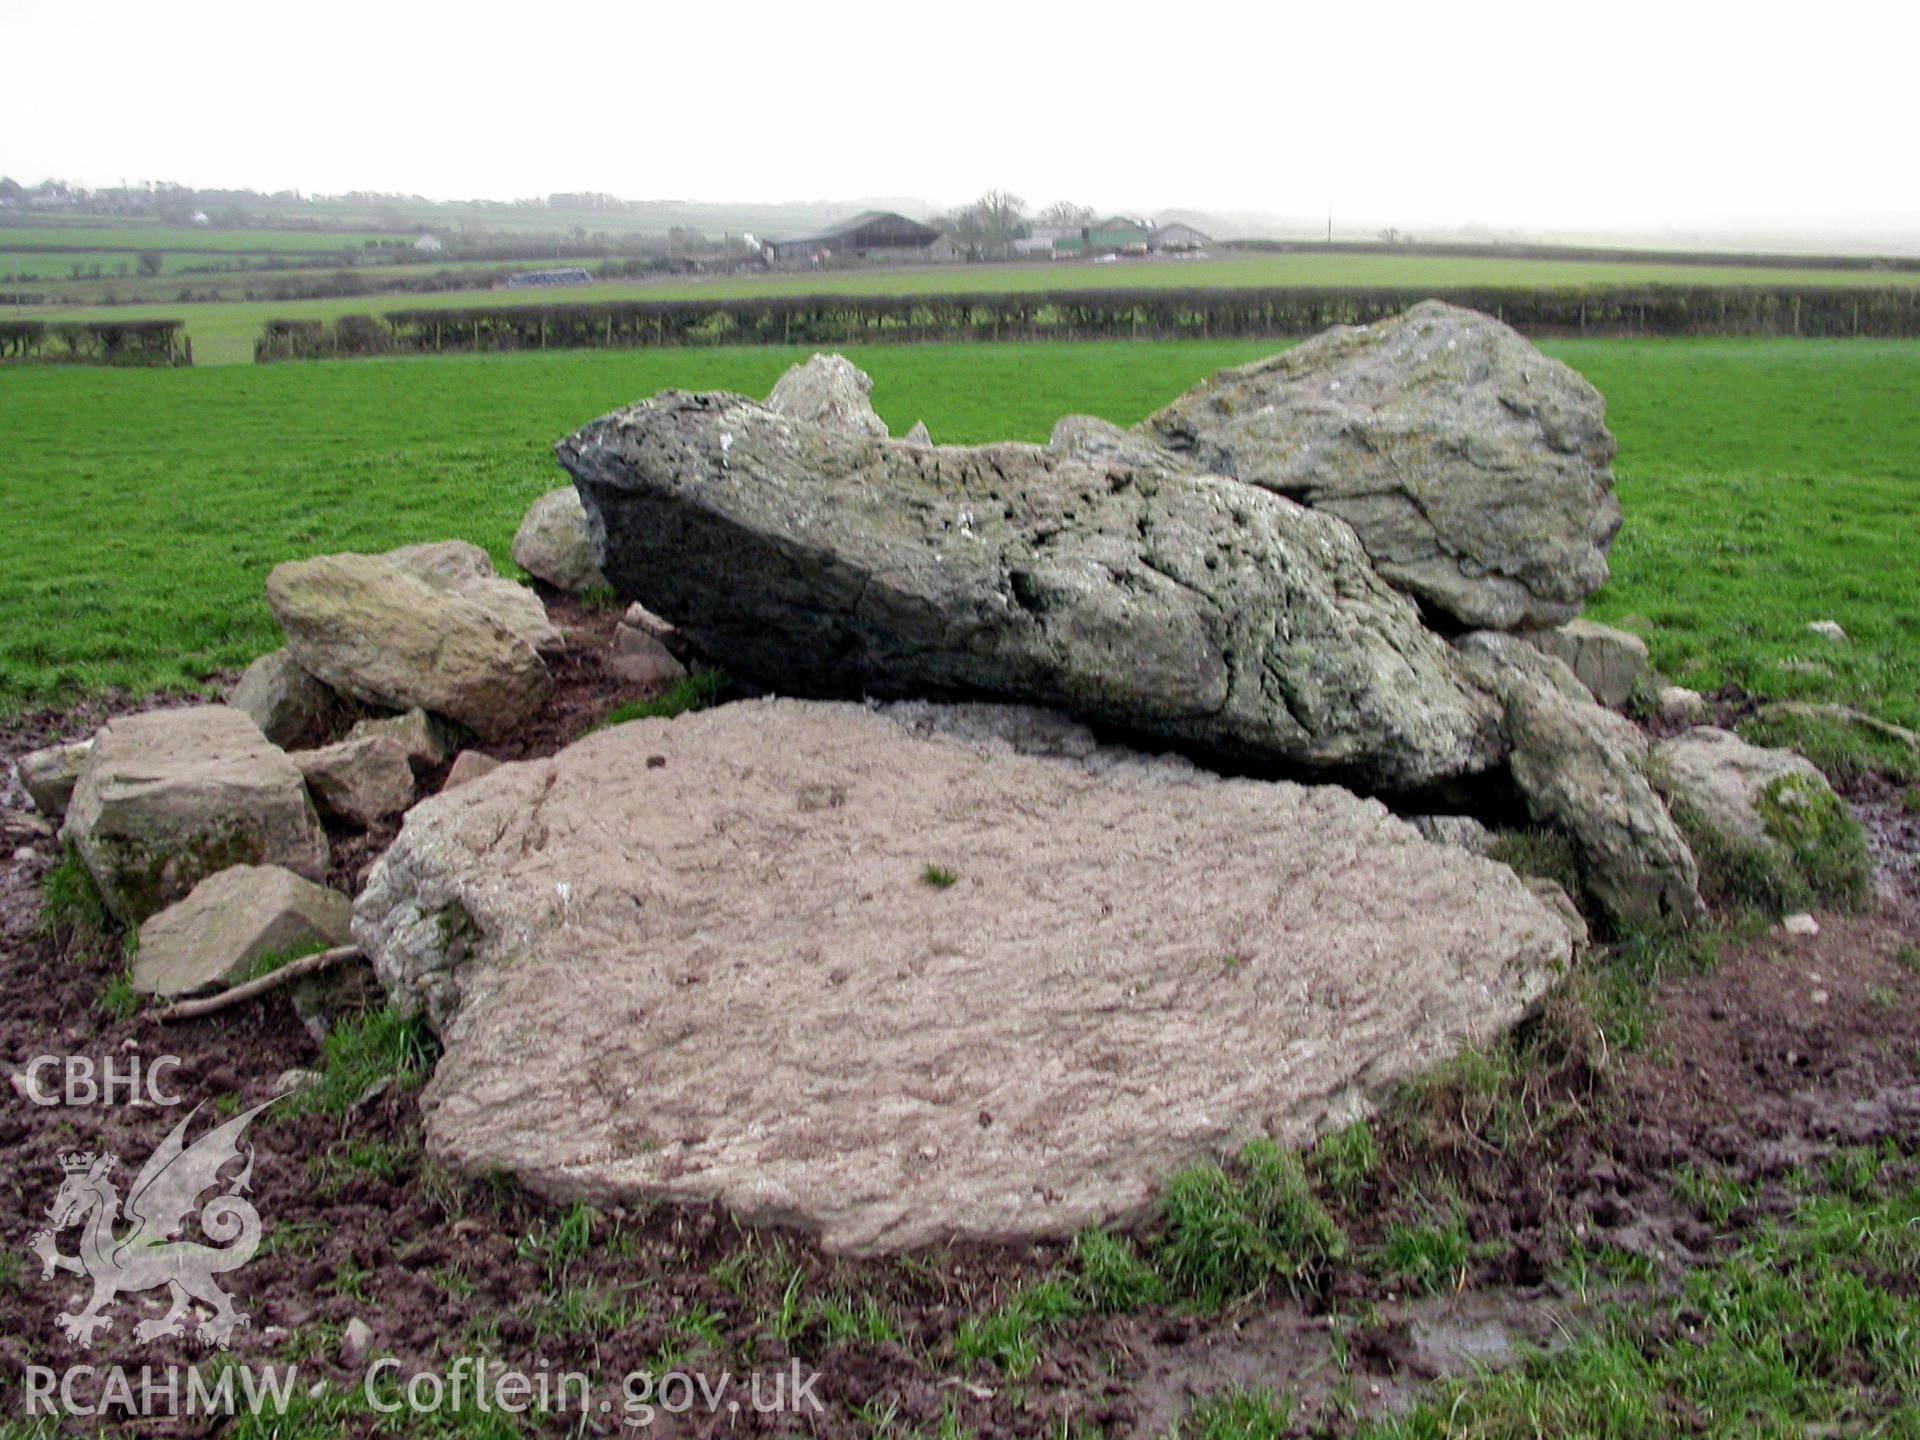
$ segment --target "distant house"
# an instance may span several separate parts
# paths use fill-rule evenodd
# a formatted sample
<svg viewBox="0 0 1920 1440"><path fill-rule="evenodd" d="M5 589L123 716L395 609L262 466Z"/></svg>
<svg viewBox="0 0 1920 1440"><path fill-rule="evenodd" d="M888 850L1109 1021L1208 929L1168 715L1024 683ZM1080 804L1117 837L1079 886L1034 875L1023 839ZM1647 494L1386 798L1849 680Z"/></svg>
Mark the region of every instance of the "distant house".
<svg viewBox="0 0 1920 1440"><path fill-rule="evenodd" d="M1055 253L1063 255L1097 255L1107 253L1144 253L1147 249L1153 230L1146 222L1128 217L1116 216L1094 222L1056 240L1054 246Z"/></svg>
<svg viewBox="0 0 1920 1440"><path fill-rule="evenodd" d="M507 288L541 288L591 283L593 277L586 269L575 267L566 267L516 273L509 275L506 281Z"/></svg>
<svg viewBox="0 0 1920 1440"><path fill-rule="evenodd" d="M1152 232L1148 241L1149 250L1156 252L1192 252L1206 249L1212 245L1211 237L1186 224L1175 223L1162 226Z"/></svg>
<svg viewBox="0 0 1920 1440"><path fill-rule="evenodd" d="M202 210L196 210L191 217L191 224L197 227L207 227L211 225L210 217Z"/></svg>
<svg viewBox="0 0 1920 1440"><path fill-rule="evenodd" d="M761 241L762 253L771 267L783 269L805 268L835 261L856 261L874 263L928 263L962 258L952 238L924 224L892 212L866 212L813 235Z"/></svg>
<svg viewBox="0 0 1920 1440"><path fill-rule="evenodd" d="M420 251L430 253L437 253L444 249L444 243L430 233L421 233L413 243L413 248Z"/></svg>

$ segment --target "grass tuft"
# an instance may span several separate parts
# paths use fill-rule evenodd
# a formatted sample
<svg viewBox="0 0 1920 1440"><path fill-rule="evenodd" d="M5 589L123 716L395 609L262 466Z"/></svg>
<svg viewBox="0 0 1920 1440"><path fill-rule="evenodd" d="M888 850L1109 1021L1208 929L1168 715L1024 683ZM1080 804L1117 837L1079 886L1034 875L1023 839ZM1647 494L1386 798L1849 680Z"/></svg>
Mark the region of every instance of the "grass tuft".
<svg viewBox="0 0 1920 1440"><path fill-rule="evenodd" d="M405 1091L423 1084L439 1055L439 1046L421 1017L406 1018L390 1008L340 1022L325 1038L320 1079L289 1096L283 1107L288 1114L317 1113L338 1116L346 1114L376 1085L384 1080Z"/></svg>
<svg viewBox="0 0 1920 1440"><path fill-rule="evenodd" d="M678 680L665 693L652 699L627 701L615 706L593 727L596 731L642 719L671 718L710 707L717 702L729 682L725 671L708 668Z"/></svg>
<svg viewBox="0 0 1920 1440"><path fill-rule="evenodd" d="M1194 1167L1173 1177L1164 1201L1166 1228L1156 1265L1174 1290L1211 1309L1278 1285L1292 1292L1310 1288L1330 1263L1345 1257L1348 1239L1315 1196L1299 1157L1265 1140L1249 1143L1232 1173L1217 1164Z"/></svg>
<svg viewBox="0 0 1920 1440"><path fill-rule="evenodd" d="M83 943L108 937L116 925L99 888L77 849L69 841L61 860L46 872L41 882L41 904L40 927L43 934L74 938Z"/></svg>
<svg viewBox="0 0 1920 1440"><path fill-rule="evenodd" d="M1277 1397L1268 1390L1238 1388L1207 1397L1172 1425L1167 1440L1284 1440L1298 1433L1293 1426L1294 1403L1291 1397Z"/></svg>
<svg viewBox="0 0 1920 1440"><path fill-rule="evenodd" d="M1455 1212L1443 1223L1431 1220L1413 1224L1390 1225L1379 1253L1380 1268L1416 1291L1432 1295L1459 1288L1465 1282L1472 1256L1472 1243L1462 1218Z"/></svg>
<svg viewBox="0 0 1920 1440"><path fill-rule="evenodd" d="M956 871L935 864L929 863L924 868L921 874L922 882L935 889L946 889L956 885L960 877Z"/></svg>
<svg viewBox="0 0 1920 1440"><path fill-rule="evenodd" d="M1099 1313L1120 1313L1164 1302L1167 1286L1150 1262L1142 1258L1132 1240L1101 1227L1084 1230L1075 1238L1075 1253L1082 1292L1090 1308Z"/></svg>
<svg viewBox="0 0 1920 1440"><path fill-rule="evenodd" d="M1352 1203L1380 1171L1381 1153L1371 1126L1362 1119L1323 1136L1307 1157L1307 1167L1313 1178L1329 1192L1344 1203Z"/></svg>
<svg viewBox="0 0 1920 1440"><path fill-rule="evenodd" d="M1522 876L1552 880L1577 901L1583 893L1578 862L1571 839L1562 831L1539 828L1519 828L1496 830L1490 857L1503 863Z"/></svg>

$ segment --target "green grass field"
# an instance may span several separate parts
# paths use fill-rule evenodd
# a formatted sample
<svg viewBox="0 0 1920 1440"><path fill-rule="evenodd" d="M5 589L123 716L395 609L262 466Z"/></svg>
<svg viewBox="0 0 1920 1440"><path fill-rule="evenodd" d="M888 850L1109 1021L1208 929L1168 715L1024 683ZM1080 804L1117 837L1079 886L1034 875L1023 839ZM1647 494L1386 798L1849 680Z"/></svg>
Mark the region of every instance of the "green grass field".
<svg viewBox="0 0 1920 1440"><path fill-rule="evenodd" d="M16 251L0 253L0 276L12 275L21 280L72 282L75 264L88 271L99 265L104 277L129 281L140 278L136 269L138 252L120 251ZM232 264L246 254L248 258L266 258L256 252L168 250L161 252L161 276L173 276L191 268ZM128 274L119 277L116 270L124 264Z"/></svg>
<svg viewBox="0 0 1920 1440"><path fill-rule="evenodd" d="M311 253L360 249L366 240L389 241L404 237L373 231L331 231L254 229L222 230L192 226L160 226L95 220L81 225L46 224L0 227L0 250L37 249L50 246L132 250L184 250L232 253Z"/></svg>
<svg viewBox="0 0 1920 1440"><path fill-rule="evenodd" d="M0 429L10 441L0 486L11 522L0 535L0 705L16 709L102 689L191 686L276 644L260 587L273 563L311 553L464 536L487 546L502 564L524 505L565 478L550 456L551 442L582 422L666 385L763 393L800 352L764 348L371 361L153 372L28 367L0 377ZM1920 517L1920 342L1590 341L1546 347L1586 373L1608 396L1627 526L1613 552L1615 580L1589 609L1597 618L1650 620L1656 661L1681 681L1711 688L1730 680L1764 694L1857 702L1897 722L1920 725L1920 570L1913 554ZM1213 370L1271 350L1266 342L886 347L850 353L876 377L875 402L897 433L923 417L941 442L1044 438L1059 414L1079 410L1130 423ZM1808 620L1837 619L1854 639L1838 648L1805 634Z"/></svg>
<svg viewBox="0 0 1920 1440"><path fill-rule="evenodd" d="M698 280L612 282L548 292L547 303L581 303L633 299L742 298L762 295L1018 292L1138 286L1181 287L1379 286L1421 291L1460 286L1560 287L1615 284L1884 286L1920 284L1920 271L1872 273L1825 270L1782 270L1666 264L1614 264L1413 256L1292 254L1242 256L1204 261L1142 260L1106 265L1080 263L849 270L814 274L732 277ZM392 295L304 301L33 308L18 313L36 318L181 318L194 342L196 364L207 366L249 362L261 327L270 318L330 319L339 315L409 308L457 308L480 304L534 305L540 298L489 291L460 291L421 295Z"/></svg>

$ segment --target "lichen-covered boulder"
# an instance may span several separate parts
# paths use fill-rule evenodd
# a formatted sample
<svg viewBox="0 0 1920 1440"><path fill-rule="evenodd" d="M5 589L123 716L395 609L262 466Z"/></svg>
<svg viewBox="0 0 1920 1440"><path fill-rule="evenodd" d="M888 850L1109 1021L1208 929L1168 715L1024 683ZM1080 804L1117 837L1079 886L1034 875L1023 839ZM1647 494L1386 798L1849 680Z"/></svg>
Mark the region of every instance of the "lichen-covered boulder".
<svg viewBox="0 0 1920 1440"><path fill-rule="evenodd" d="M564 592L575 593L606 586L600 568L598 543L576 491L570 485L550 491L536 500L526 513L511 545L512 560L531 574Z"/></svg>
<svg viewBox="0 0 1920 1440"><path fill-rule="evenodd" d="M1034 445L923 448L788 418L736 395L667 392L587 426L556 448L606 535L604 566L615 587L670 619L696 648L742 676L803 696L978 696L1057 706L1088 719L1241 762L1309 767L1386 789L1412 788L1495 766L1502 757L1494 704L1406 598L1381 580L1346 524L1249 485L1112 461L1100 464Z"/></svg>
<svg viewBox="0 0 1920 1440"><path fill-rule="evenodd" d="M146 712L114 719L100 731L70 802L62 834L84 861L112 914L132 925L188 894L202 878L237 864L278 865L316 881L324 874L328 852L326 837L297 766L243 713L227 706L199 706Z"/></svg>
<svg viewBox="0 0 1920 1440"><path fill-rule="evenodd" d="M886 438L889 429L871 406L872 379L840 354L815 354L811 359L786 371L771 390L765 406L774 413L855 436Z"/></svg>
<svg viewBox="0 0 1920 1440"><path fill-rule="evenodd" d="M1144 1218L1175 1171L1265 1136L1300 1145L1466 1044L1487 1044L1534 1007L1571 952L1568 929L1507 867L1422 840L1381 806L1334 787L1221 778L1181 761L1113 750L1076 728L1016 713L1012 739L996 733L981 705L950 726L920 705L915 729L860 705L755 701L601 730L551 758L512 764L417 805L356 904L354 930L396 1005L428 1012L446 1048L422 1104L429 1153L472 1173L511 1173L542 1196L599 1203L722 1203L744 1221L793 1225L852 1252L1069 1235L1088 1224Z"/></svg>
<svg viewBox="0 0 1920 1440"><path fill-rule="evenodd" d="M134 989L147 994L182 995L211 986L227 986L247 980L261 960L351 943L351 898L278 866L237 865L200 880L187 897L148 918L140 928L140 942L131 977Z"/></svg>
<svg viewBox="0 0 1920 1440"><path fill-rule="evenodd" d="M386 552L381 557L440 593L462 595L498 620L543 655L564 650L565 636L551 621L541 600L529 588L499 576L486 550L470 542L454 540L409 545Z"/></svg>
<svg viewBox="0 0 1920 1440"><path fill-rule="evenodd" d="M1726 730L1702 725L1659 742L1652 749L1650 775L1670 800L1677 818L1692 831L1717 884L1785 911L1816 900L1855 905L1867 895L1872 869L1862 830L1816 766L1790 749L1755 746Z"/></svg>
<svg viewBox="0 0 1920 1440"><path fill-rule="evenodd" d="M1609 467L1616 446L1604 423L1604 400L1588 382L1489 315L1429 300L1398 316L1364 327L1338 327L1277 356L1217 375L1142 423L1142 433L1209 471L1280 493L1345 520L1357 532L1383 576L1456 624L1497 629L1554 625L1572 618L1608 577L1606 553L1622 520Z"/></svg>
<svg viewBox="0 0 1920 1440"><path fill-rule="evenodd" d="M498 598L474 593L476 587L420 560L342 553L279 565L267 578L267 601L299 666L337 690L368 703L399 711L415 707L452 719L487 737L504 736L538 712L552 691L553 679L529 632L528 616L503 618ZM538 598L520 590L537 609Z"/></svg>
<svg viewBox="0 0 1920 1440"><path fill-rule="evenodd" d="M1509 634L1477 631L1461 638L1459 645L1503 703L1511 776L1535 821L1565 833L1573 841L1586 891L1617 922L1628 925L1690 923L1704 915L1695 856L1643 772L1644 745L1627 721L1598 705L1561 662Z"/></svg>

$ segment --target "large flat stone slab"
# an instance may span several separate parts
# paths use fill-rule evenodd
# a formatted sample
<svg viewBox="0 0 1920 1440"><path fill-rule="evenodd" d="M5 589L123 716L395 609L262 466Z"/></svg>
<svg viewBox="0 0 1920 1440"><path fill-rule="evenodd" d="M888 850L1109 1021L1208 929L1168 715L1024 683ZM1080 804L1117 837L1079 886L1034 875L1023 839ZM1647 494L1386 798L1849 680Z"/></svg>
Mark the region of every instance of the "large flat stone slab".
<svg viewBox="0 0 1920 1440"><path fill-rule="evenodd" d="M1108 749L1057 717L1002 707L900 707L898 719L854 704L773 700L612 727L547 760L506 765L415 807L356 907L354 930L396 1001L428 1010L447 1046L425 1100L429 1148L469 1172L507 1171L554 1199L720 1201L745 1220L800 1225L837 1250L875 1251L966 1239L1024 1239L1147 1214L1171 1172L1262 1134L1302 1143L1404 1077L1498 1034L1529 1009L1570 954L1568 930L1505 866L1426 841L1380 806L1338 788L1224 779L1181 762Z"/></svg>

